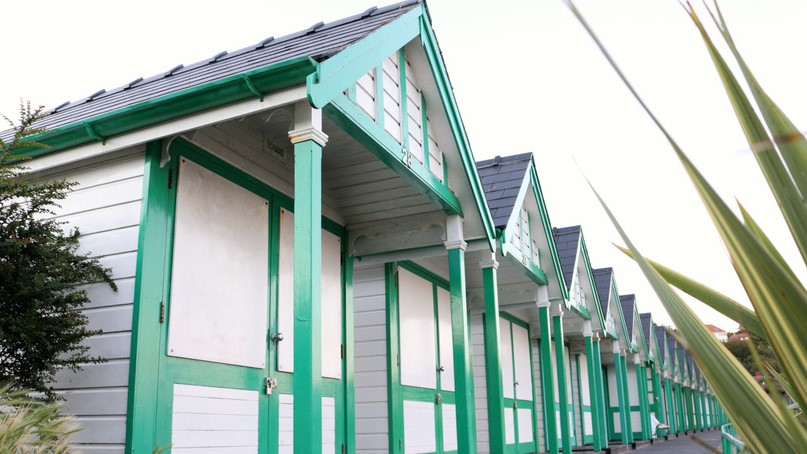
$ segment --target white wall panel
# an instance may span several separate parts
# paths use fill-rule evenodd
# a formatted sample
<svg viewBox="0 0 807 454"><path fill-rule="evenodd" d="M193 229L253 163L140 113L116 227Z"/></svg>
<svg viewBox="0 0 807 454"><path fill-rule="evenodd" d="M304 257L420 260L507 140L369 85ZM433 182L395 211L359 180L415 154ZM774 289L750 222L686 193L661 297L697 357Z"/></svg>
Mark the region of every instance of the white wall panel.
<svg viewBox="0 0 807 454"><path fill-rule="evenodd" d="M293 395L287 394L279 394L279 443L278 454L293 454L293 442L294 438L293 427Z"/></svg>
<svg viewBox="0 0 807 454"><path fill-rule="evenodd" d="M401 383L405 385L432 388L436 387L436 349L434 311L434 300L432 284L401 267L398 271L399 279L399 319L401 362Z"/></svg>
<svg viewBox="0 0 807 454"><path fill-rule="evenodd" d="M451 391L455 391L455 378L451 314L450 299L450 295L448 291L437 286L437 302L439 333L440 364L444 369L440 374L440 386L442 390Z"/></svg>
<svg viewBox="0 0 807 454"><path fill-rule="evenodd" d="M450 404L443 404L441 407L443 435L443 451L453 451L457 450L458 444L457 426L456 405Z"/></svg>
<svg viewBox="0 0 807 454"><path fill-rule="evenodd" d="M499 317L500 337L500 345L499 350L501 362L502 376L503 396L510 399L514 397L514 388L515 378L513 368L512 338L511 335L511 323L507 320Z"/></svg>
<svg viewBox="0 0 807 454"><path fill-rule="evenodd" d="M517 409L518 427L518 435L519 443L524 443L534 441L533 432L533 428L532 409Z"/></svg>
<svg viewBox="0 0 807 454"><path fill-rule="evenodd" d="M472 314L470 318L471 328L472 358L474 382L474 389L476 420L477 440L477 452L480 454L486 454L490 452L488 409L487 394L487 377L486 372L483 318L482 314Z"/></svg>
<svg viewBox="0 0 807 454"><path fill-rule="evenodd" d="M249 448L256 451L258 447L259 393L254 391L175 384L174 388L172 422L172 450L187 450L186 452L208 448L217 448L217 452L229 453L231 448Z"/></svg>
<svg viewBox="0 0 807 454"><path fill-rule="evenodd" d="M510 408L504 408L504 417L505 439L506 444L514 444L516 440L515 426L515 422L514 409Z"/></svg>
<svg viewBox="0 0 807 454"><path fill-rule="evenodd" d="M516 324L512 324L513 344L513 357L515 373L515 383L519 383L516 387L516 398L523 400L532 400L533 395L531 383L532 379L531 371L530 352L528 330Z"/></svg>
<svg viewBox="0 0 807 454"><path fill-rule="evenodd" d="M579 366L580 370L579 374L581 397L582 405L589 406L591 405L591 400L589 380L589 374L587 360L587 356L584 354L579 354Z"/></svg>
<svg viewBox="0 0 807 454"><path fill-rule="evenodd" d="M335 399L331 397L322 397L322 453L336 453L336 408Z"/></svg>
<svg viewBox="0 0 807 454"><path fill-rule="evenodd" d="M404 427L404 435L405 453L430 453L436 451L436 425L434 408L434 404L430 402L420 402L404 400L403 403Z"/></svg>
<svg viewBox="0 0 807 454"><path fill-rule="evenodd" d="M279 218L278 297L278 332L283 334L284 340L277 343L278 370L288 372L294 372L294 251L293 247L294 237L294 216L292 212L281 208Z"/></svg>
<svg viewBox="0 0 807 454"><path fill-rule="evenodd" d="M268 203L265 199L186 159L181 157L175 218L168 346L168 354L172 356L260 368L265 366L265 345L268 295Z"/></svg>

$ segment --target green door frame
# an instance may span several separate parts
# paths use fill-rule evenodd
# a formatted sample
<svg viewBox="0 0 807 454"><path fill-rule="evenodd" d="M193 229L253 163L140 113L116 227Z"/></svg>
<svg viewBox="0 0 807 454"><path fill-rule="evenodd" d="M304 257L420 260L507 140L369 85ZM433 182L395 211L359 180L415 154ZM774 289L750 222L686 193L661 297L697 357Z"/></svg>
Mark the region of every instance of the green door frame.
<svg viewBox="0 0 807 454"><path fill-rule="evenodd" d="M513 398L509 398L503 397L503 407L516 410L526 408L531 409L531 426L533 434L533 441L521 443L519 440L519 425L517 414L514 414L515 443L512 447L505 445L507 453L530 453L538 451L537 427L537 420L535 408L535 387L534 366L532 356L532 348L529 339L531 339L529 324L505 312L500 312L500 317L513 325L517 325L527 330L528 345L529 349L530 373L530 381L529 385L532 391L533 400L526 400L515 398L517 391L514 383L513 386ZM511 335L510 339L511 353L513 359L513 378L516 373L515 366L515 352L514 339L511 328Z"/></svg>

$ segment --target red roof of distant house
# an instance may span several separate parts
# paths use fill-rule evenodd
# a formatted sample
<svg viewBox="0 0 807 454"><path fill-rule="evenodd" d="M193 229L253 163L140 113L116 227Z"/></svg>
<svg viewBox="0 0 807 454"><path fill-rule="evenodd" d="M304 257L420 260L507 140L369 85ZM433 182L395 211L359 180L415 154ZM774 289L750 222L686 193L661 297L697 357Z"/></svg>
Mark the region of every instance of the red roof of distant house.
<svg viewBox="0 0 807 454"><path fill-rule="evenodd" d="M725 333L727 332L713 325L709 324L708 324L706 325L705 325L710 332L715 333Z"/></svg>
<svg viewBox="0 0 807 454"><path fill-rule="evenodd" d="M729 337L729 340L746 340L750 339L750 335L748 332L744 331L740 331L736 333Z"/></svg>

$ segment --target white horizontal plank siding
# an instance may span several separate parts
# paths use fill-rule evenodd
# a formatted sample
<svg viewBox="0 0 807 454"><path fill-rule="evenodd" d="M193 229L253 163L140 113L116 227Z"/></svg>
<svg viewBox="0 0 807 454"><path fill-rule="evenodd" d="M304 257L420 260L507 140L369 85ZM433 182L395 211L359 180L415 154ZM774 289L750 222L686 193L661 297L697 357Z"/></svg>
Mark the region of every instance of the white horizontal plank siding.
<svg viewBox="0 0 807 454"><path fill-rule="evenodd" d="M74 163L67 167L49 169L43 179L63 179L77 183L68 196L55 211L55 218L66 223L64 230L78 228L81 234L79 252L98 258L103 266L112 268L112 275L119 290L115 293L106 283L93 283L80 286L80 290L86 291L90 301L82 311L88 318L88 328L102 330L103 333L85 340L84 345L90 347L89 355L107 358L105 363L84 365L81 371L60 370L52 387L65 399L64 414L74 415L81 430L71 438L77 451L98 454L123 453L124 450L135 273L143 187L144 157L145 148L141 146L96 160L90 164Z"/></svg>
<svg viewBox="0 0 807 454"><path fill-rule="evenodd" d="M441 410L443 433L443 452L456 451L458 447L458 442L456 409L456 405L452 404L443 404Z"/></svg>
<svg viewBox="0 0 807 454"><path fill-rule="evenodd" d="M545 427L544 423L545 419L543 408L542 380L541 369L542 365L540 359L540 348L538 339L531 339L533 366L533 374L535 378L534 383L534 406L536 415L538 430L537 434L539 451L542 452L545 450Z"/></svg>
<svg viewBox="0 0 807 454"><path fill-rule="evenodd" d="M572 408L573 406L575 416L573 421L574 433L576 434L575 443L577 446L582 445L582 434L583 430L581 416L583 412L581 403L582 399L579 386L580 374L578 367L577 360L580 358L576 355L571 355L571 372L570 381L572 389Z"/></svg>
<svg viewBox="0 0 807 454"><path fill-rule="evenodd" d="M355 101L358 106L374 120L376 115L375 84L375 68L368 73L364 75L357 81L356 88L356 97Z"/></svg>
<svg viewBox="0 0 807 454"><path fill-rule="evenodd" d="M408 148L410 152L419 162L424 163L424 158L422 118L422 103L421 92L415 78L410 62L406 60L405 70L406 82L405 80L407 114L408 136Z"/></svg>
<svg viewBox="0 0 807 454"><path fill-rule="evenodd" d="M434 403L430 402L420 402L404 400L403 403L404 427L404 435L405 453L411 453L415 454L424 453L431 453L437 451L436 436L436 424L434 407Z"/></svg>
<svg viewBox="0 0 807 454"><path fill-rule="evenodd" d="M614 430L614 432L619 433L621 432L621 428L619 414L619 402L617 382L616 378L615 365L608 365L607 370L606 378L608 389L608 393L610 402L608 404L612 411L606 415L611 418Z"/></svg>
<svg viewBox="0 0 807 454"><path fill-rule="evenodd" d="M258 391L254 391L176 384L174 388L172 418L172 452L181 453L191 453L206 449L215 448L215 452L225 454L236 452L243 452L248 449L252 452L257 452L258 447L259 417Z"/></svg>
<svg viewBox="0 0 807 454"><path fill-rule="evenodd" d="M353 293L354 341L355 367L354 371L355 403L356 452L363 454L383 454L389 451L388 426L387 369L386 300L384 266L363 267L357 262L354 271Z"/></svg>
<svg viewBox="0 0 807 454"><path fill-rule="evenodd" d="M401 110L401 99L399 61L398 51L396 52L382 62L383 74L382 84L383 88L384 126L386 130L397 142L402 143Z"/></svg>
<svg viewBox="0 0 807 454"><path fill-rule="evenodd" d="M279 394L279 433L278 454L293 454L294 451L293 446L294 435L293 430L293 395L287 394Z"/></svg>
<svg viewBox="0 0 807 454"><path fill-rule="evenodd" d="M639 394L638 381L639 377L636 373L635 368L633 364L628 364L626 378L627 376L629 403L630 407L639 407L639 401L640 397ZM631 420L631 429L636 432L639 432L641 427L641 414L639 410L631 410L630 414Z"/></svg>
<svg viewBox="0 0 807 454"><path fill-rule="evenodd" d="M336 453L336 411L335 398L331 397L322 397L322 454Z"/></svg>
<svg viewBox="0 0 807 454"><path fill-rule="evenodd" d="M487 396L487 384L484 341L484 333L483 318L482 314L475 314L471 316L471 335L473 360L472 361L473 367L477 437L477 453L484 454L490 452L488 407Z"/></svg>

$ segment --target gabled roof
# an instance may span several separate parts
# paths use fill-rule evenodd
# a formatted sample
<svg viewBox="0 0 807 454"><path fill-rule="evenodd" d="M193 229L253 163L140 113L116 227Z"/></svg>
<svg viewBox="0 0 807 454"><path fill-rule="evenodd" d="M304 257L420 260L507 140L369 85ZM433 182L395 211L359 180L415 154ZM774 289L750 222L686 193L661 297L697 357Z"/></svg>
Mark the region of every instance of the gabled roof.
<svg viewBox="0 0 807 454"><path fill-rule="evenodd" d="M137 104L242 73L302 57L322 61L360 40L379 28L420 5L420 0L408 0L404 2L380 8L371 8L360 14L326 24L320 22L304 30L275 39L268 38L259 43L230 53L221 53L203 61L185 66L180 65L165 72L145 79L139 78L129 83L108 91L101 90L80 100L64 104L51 111L37 126L51 129L82 121Z"/></svg>
<svg viewBox="0 0 807 454"><path fill-rule="evenodd" d="M667 352L669 345L666 339L666 332L664 328L656 325L655 330L656 337L659 344L659 349L662 362L667 362Z"/></svg>
<svg viewBox="0 0 807 454"><path fill-rule="evenodd" d="M560 262L567 289L571 288L574 271L580 245L581 227L578 225L569 227L557 228L553 228L553 232Z"/></svg>
<svg viewBox="0 0 807 454"><path fill-rule="evenodd" d="M635 294L630 294L628 295L620 295L620 302L622 306L623 314L625 318L625 322L627 326L629 339L632 339L634 335L634 323L635 301Z"/></svg>
<svg viewBox="0 0 807 454"><path fill-rule="evenodd" d="M613 268L608 267L608 268L593 269L593 273L601 307L604 316L607 314L610 288L613 275Z"/></svg>
<svg viewBox="0 0 807 454"><path fill-rule="evenodd" d="M475 162L489 208L496 228L505 228L514 208L518 194L532 158L532 153L525 153L506 157L496 156L496 158Z"/></svg>
<svg viewBox="0 0 807 454"><path fill-rule="evenodd" d="M726 333L726 331L721 329L722 328L716 327L717 326L710 324L706 324L708 325L705 325L708 330L713 333Z"/></svg>
<svg viewBox="0 0 807 454"><path fill-rule="evenodd" d="M641 313L640 317L642 328L645 339L649 344L651 337L652 333L653 335L652 328L652 313Z"/></svg>

